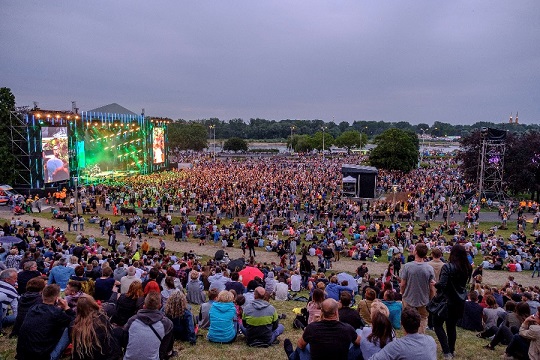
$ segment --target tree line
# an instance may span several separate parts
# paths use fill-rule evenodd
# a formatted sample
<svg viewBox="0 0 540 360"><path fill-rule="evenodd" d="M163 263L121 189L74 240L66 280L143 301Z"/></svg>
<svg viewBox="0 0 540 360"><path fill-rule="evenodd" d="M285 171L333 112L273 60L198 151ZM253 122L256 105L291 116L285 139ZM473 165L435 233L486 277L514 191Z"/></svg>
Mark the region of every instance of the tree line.
<svg viewBox="0 0 540 360"><path fill-rule="evenodd" d="M336 139L346 132L354 131L360 133L362 138L366 137L370 140L390 129L397 129L422 135L424 134L435 137L454 136L468 136L476 129L484 127L494 127L516 133L523 133L527 131L540 131L540 126L536 124L514 124L505 123L499 124L488 122L477 122L471 125L454 125L437 121L431 125L424 123L414 125L407 122L362 121L346 122L325 122L321 120L281 120L251 119L247 122L238 118L227 121L216 118L198 120L177 120L170 124L169 131L169 140L172 146L186 149L201 150L205 148L209 139L227 139L235 137L243 139L260 140L291 141L296 136L302 136L293 141L294 144L299 143L301 148L322 148L322 141L307 139L322 138L324 133L325 140Z"/></svg>

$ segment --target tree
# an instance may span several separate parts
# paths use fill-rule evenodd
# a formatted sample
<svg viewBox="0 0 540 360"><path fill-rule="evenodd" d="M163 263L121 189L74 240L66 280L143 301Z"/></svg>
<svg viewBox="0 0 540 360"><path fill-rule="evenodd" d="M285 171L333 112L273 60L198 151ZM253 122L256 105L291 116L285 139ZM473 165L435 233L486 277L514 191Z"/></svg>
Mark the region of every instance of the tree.
<svg viewBox="0 0 540 360"><path fill-rule="evenodd" d="M296 152L309 152L313 150L314 149L313 144L312 138L308 135L294 135L292 139L291 144L292 149Z"/></svg>
<svg viewBox="0 0 540 360"><path fill-rule="evenodd" d="M370 158L371 165L380 168L388 170L399 170L404 172L408 172L417 166L419 154L419 143L416 134L412 132L393 128L385 131L374 139L376 147L371 151Z"/></svg>
<svg viewBox="0 0 540 360"><path fill-rule="evenodd" d="M240 138L234 137L225 141L223 149L226 151L235 151L233 152L242 151L247 151L248 149L248 142Z"/></svg>
<svg viewBox="0 0 540 360"><path fill-rule="evenodd" d="M311 138L313 148L317 149L319 151L323 150L323 144L324 146L324 150L325 150L329 149L331 145L332 146L334 142L334 138L332 135L327 132L317 131ZM323 135L324 137L324 143L323 140Z"/></svg>
<svg viewBox="0 0 540 360"><path fill-rule="evenodd" d="M177 148L181 150L191 150L200 151L208 146L208 132L206 127L199 123L182 121L184 122L174 122L169 125L168 134L169 143L171 148Z"/></svg>
<svg viewBox="0 0 540 360"><path fill-rule="evenodd" d="M350 130L344 132L339 136L335 139L335 145L339 147L343 147L347 149L348 153L350 154L351 148L355 147L359 147L361 148L366 145L367 141L367 135L361 133L355 130Z"/></svg>
<svg viewBox="0 0 540 360"><path fill-rule="evenodd" d="M15 111L15 97L9 88L4 87L0 89L0 157L2 160L3 169L8 169L11 171L3 171L0 175L0 183L5 184L15 184L17 176L15 156L11 148L10 130L11 116L11 111Z"/></svg>

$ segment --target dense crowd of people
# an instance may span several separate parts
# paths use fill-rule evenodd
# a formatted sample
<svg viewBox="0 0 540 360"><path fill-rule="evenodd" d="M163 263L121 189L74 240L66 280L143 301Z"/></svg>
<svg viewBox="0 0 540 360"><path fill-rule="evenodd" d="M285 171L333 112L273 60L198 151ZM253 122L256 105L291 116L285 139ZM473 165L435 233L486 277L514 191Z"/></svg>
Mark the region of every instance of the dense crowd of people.
<svg viewBox="0 0 540 360"><path fill-rule="evenodd" d="M481 199L471 199L467 211L461 214L468 189L450 160L433 160L429 166L406 175L380 171L378 182L381 192L399 188L400 198L356 202L341 197L341 160L308 158L287 160L210 161L197 157L191 169L126 178L122 183L81 186L78 196L83 215L74 215L75 199L66 189L63 199L52 193L47 199L25 199L25 205L45 201L57 208L53 216L65 220L67 227L41 227L38 221L31 222L14 217L0 229L1 235L13 235L21 240L12 247L0 248L0 297L3 329L11 329L10 336L17 336L17 359L59 359L68 347L75 359L165 359L175 356L174 341L184 341L196 346L200 333L205 333L208 341L225 344L244 338L249 346L264 347L275 345L284 330L284 318L272 305L273 301L307 300L306 307L290 322L304 332L295 345L287 338L283 343L289 359L325 358L388 359L403 358L435 359L436 343L425 331L433 328L445 358L453 358L456 347L456 326L478 332L479 337L490 338L489 350L500 344L507 345L506 356L539 358L540 319L537 313L539 287L522 287L511 279L502 287L488 287L482 283L483 270L494 269L540 273L540 237L537 204L499 204L501 225L516 213L516 230L507 240L498 235L497 228L482 230L479 225L481 206L496 206ZM212 243L225 251L204 264L194 250L181 256L167 251L163 237L169 235L176 241L189 241L202 247ZM332 263L346 257L362 262L353 279L344 279L332 270ZM434 296L447 300L446 314L430 314L427 307ZM386 255L389 268L382 274L370 274L367 264ZM98 224L108 246L102 245L84 229L85 222ZM275 263L256 262L258 251L276 252ZM231 246L243 249L244 259L229 259L225 252ZM532 209L532 233L527 234L526 213ZM161 238L157 249L148 244L149 235ZM67 240L64 232L78 232L75 243ZM472 269L473 258L483 257L482 265ZM200 305L199 314L193 313L190 304ZM406 336L396 337L396 329L403 329ZM399 214L412 214L405 220L397 218Z"/></svg>

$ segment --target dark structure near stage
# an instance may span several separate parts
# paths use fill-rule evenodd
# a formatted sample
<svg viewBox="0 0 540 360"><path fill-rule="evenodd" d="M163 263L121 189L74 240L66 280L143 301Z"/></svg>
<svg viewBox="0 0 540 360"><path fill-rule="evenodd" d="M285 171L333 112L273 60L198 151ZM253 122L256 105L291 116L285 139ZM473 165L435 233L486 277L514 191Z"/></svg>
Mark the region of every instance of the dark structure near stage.
<svg viewBox="0 0 540 360"><path fill-rule="evenodd" d="M506 146L506 139L507 131L485 127L481 129L481 149L479 166L478 171L478 193L481 199L502 200L506 199L506 195L503 183L504 165Z"/></svg>
<svg viewBox="0 0 540 360"><path fill-rule="evenodd" d="M376 188L376 180L378 172L377 168L368 166L348 164L342 164L342 172L343 178L342 180L343 194L348 197L365 198L375 198Z"/></svg>

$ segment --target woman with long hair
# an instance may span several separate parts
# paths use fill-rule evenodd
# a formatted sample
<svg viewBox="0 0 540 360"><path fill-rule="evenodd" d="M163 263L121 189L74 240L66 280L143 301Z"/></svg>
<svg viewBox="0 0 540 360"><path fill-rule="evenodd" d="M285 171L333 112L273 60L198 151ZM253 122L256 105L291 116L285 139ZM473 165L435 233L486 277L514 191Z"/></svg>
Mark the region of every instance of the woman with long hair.
<svg viewBox="0 0 540 360"><path fill-rule="evenodd" d="M116 301L116 310L114 314L111 319L112 323L113 323L119 326L122 326L126 324L129 318L136 314L138 310L142 308L144 303L144 293L142 287L141 281L133 281L128 289L127 293L120 295Z"/></svg>
<svg viewBox="0 0 540 360"><path fill-rule="evenodd" d="M461 245L457 244L452 247L448 262L442 267L438 283L435 286L439 295L443 293L447 300L448 306L448 315L445 319L434 315L433 318L435 331L442 348L445 359L450 359L454 357L455 345L457 337L456 328L457 321L461 318L463 314L465 301L467 297L467 291L466 286L472 274L472 267L467 257L467 250ZM442 326L446 322L446 332Z"/></svg>
<svg viewBox="0 0 540 360"><path fill-rule="evenodd" d="M73 323L71 336L73 345L73 351L72 355L74 360L95 359L99 360L112 359L119 359L122 355L119 343L113 334L113 329L106 315L101 311L99 306L91 296L84 295L78 299L77 310L77 315Z"/></svg>
<svg viewBox="0 0 540 360"><path fill-rule="evenodd" d="M357 331L361 338L360 347L364 359L369 359L371 356L379 351L395 338L395 333L393 329L392 324L389 318L389 309L381 301L376 300L372 303L371 314L371 327L367 326Z"/></svg>
<svg viewBox="0 0 540 360"><path fill-rule="evenodd" d="M165 306L164 313L173 323L173 335L175 340L189 341L193 346L196 342L196 336L194 328L194 322L190 307L187 303L186 297L180 290L174 290L168 298Z"/></svg>
<svg viewBox="0 0 540 360"><path fill-rule="evenodd" d="M321 289L318 288L313 291L312 300L308 303L306 307L309 314L307 324L309 324L315 321L319 321L321 316L321 311L322 303L325 299L325 292Z"/></svg>

